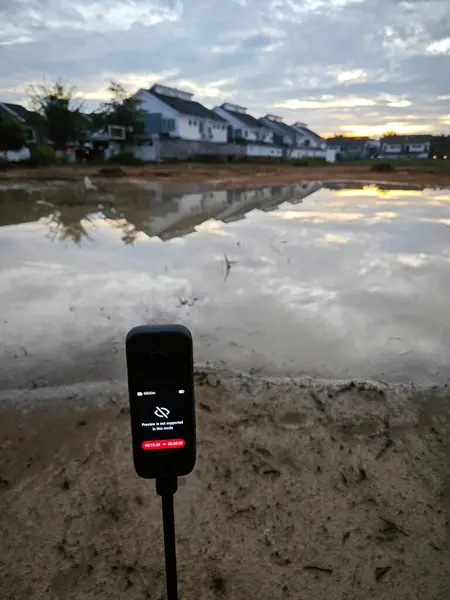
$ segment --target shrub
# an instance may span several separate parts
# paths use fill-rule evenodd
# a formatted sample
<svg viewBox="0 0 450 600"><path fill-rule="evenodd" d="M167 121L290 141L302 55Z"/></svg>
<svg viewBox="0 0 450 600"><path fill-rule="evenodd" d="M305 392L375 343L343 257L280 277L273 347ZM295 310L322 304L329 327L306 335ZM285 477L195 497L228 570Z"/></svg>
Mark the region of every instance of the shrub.
<svg viewBox="0 0 450 600"><path fill-rule="evenodd" d="M325 159L317 158L312 158L303 157L305 158L292 159L290 163L294 166L321 166L325 165Z"/></svg>
<svg viewBox="0 0 450 600"><path fill-rule="evenodd" d="M67 165L69 162L69 160L66 152L62 151L56 153L56 157L55 159L57 164L62 165Z"/></svg>
<svg viewBox="0 0 450 600"><path fill-rule="evenodd" d="M128 175L127 174L124 170L119 167L103 167L98 170L98 175L102 177L125 177Z"/></svg>
<svg viewBox="0 0 450 600"><path fill-rule="evenodd" d="M13 165L4 157L0 156L0 170L2 170L10 168Z"/></svg>
<svg viewBox="0 0 450 600"><path fill-rule="evenodd" d="M372 171L381 173L392 172L395 170L394 166L390 163L386 163L380 162L382 163L375 163L371 168Z"/></svg>
<svg viewBox="0 0 450 600"><path fill-rule="evenodd" d="M135 156L133 152L126 151L122 151L114 155L109 158L109 162L117 164L132 166L135 165L139 165L143 163L143 161Z"/></svg>
<svg viewBox="0 0 450 600"><path fill-rule="evenodd" d="M39 147L32 148L30 158L22 162L23 165L32 167L47 166L51 165L56 164L57 160L56 154L54 150L48 147L42 146L44 147Z"/></svg>

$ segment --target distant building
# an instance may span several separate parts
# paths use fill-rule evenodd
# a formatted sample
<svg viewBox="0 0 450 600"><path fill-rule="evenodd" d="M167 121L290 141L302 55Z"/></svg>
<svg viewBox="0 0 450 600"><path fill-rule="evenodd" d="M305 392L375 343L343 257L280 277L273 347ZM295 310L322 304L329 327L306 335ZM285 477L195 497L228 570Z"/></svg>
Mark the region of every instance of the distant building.
<svg viewBox="0 0 450 600"><path fill-rule="evenodd" d="M368 137L356 137L336 136L326 140L329 149L335 151L338 160L360 160L374 158L379 154L380 143Z"/></svg>
<svg viewBox="0 0 450 600"><path fill-rule="evenodd" d="M284 148L283 157L290 159L301 158L301 153L296 151L302 136L295 129L284 123L282 118L278 116L270 114L268 114L259 120L261 124L268 128L273 132L273 136L275 143L279 144Z"/></svg>
<svg viewBox="0 0 450 600"><path fill-rule="evenodd" d="M13 150L7 151L6 156L7 160L13 162L18 162L30 158L31 153L30 148L46 142L44 135L44 120L37 112L30 111L21 105L10 103L0 103L0 111L19 123L23 130L25 144L21 150Z"/></svg>
<svg viewBox="0 0 450 600"><path fill-rule="evenodd" d="M288 159L314 158L326 159L334 163L334 153L332 152L327 154L327 142L317 134L308 129L306 124L298 122L291 126L284 123L282 118L272 114L268 114L259 121L273 132L275 142L283 146L284 150L284 157Z"/></svg>
<svg viewBox="0 0 450 600"><path fill-rule="evenodd" d="M310 149L315 149L326 150L327 144L325 140L319 135L309 129L305 123L297 122L292 125L292 127L301 137L297 139L298 145Z"/></svg>
<svg viewBox="0 0 450 600"><path fill-rule="evenodd" d="M263 157L277 157L281 158L283 155L283 148L274 143L274 133L270 128L262 124L259 120L247 113L247 109L240 106L228 103L225 103L220 106L213 109L220 117L227 121L228 125L228 141L232 143L245 144L245 155L254 157L258 156Z"/></svg>
<svg viewBox="0 0 450 600"><path fill-rule="evenodd" d="M383 158L398 159L428 159L430 155L432 135L386 135L381 140L381 145L380 154Z"/></svg>
<svg viewBox="0 0 450 600"><path fill-rule="evenodd" d="M0 103L0 111L3 112L15 120L22 126L26 145L33 145L42 143L44 124L44 120L42 116L35 112L27 109L20 104L6 103Z"/></svg>
<svg viewBox="0 0 450 600"><path fill-rule="evenodd" d="M202 141L216 143L226 143L228 134L228 123L213 111L192 99L193 94L158 84L154 84L149 90L140 89L134 96L142 102L140 109L146 111L147 115L144 121L146 133L151 134L157 134L171 138L194 141Z"/></svg>
<svg viewBox="0 0 450 600"><path fill-rule="evenodd" d="M321 158L321 159L325 158L329 162L335 162L336 156L336 152L328 147L326 140L316 133L309 129L305 123L297 122L291 126L300 134L301 138L297 138L297 148L301 148L302 152L302 157Z"/></svg>

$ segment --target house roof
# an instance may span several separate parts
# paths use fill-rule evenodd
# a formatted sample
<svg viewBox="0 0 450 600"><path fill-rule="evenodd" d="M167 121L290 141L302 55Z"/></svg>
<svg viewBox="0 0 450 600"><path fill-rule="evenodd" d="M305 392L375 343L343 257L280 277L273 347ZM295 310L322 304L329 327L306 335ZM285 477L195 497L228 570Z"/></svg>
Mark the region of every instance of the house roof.
<svg viewBox="0 0 450 600"><path fill-rule="evenodd" d="M240 112L232 110L225 108L223 104L220 108L232 116L240 121L248 127L253 128L262 128L264 125L257 119L251 115L244 112Z"/></svg>
<svg viewBox="0 0 450 600"><path fill-rule="evenodd" d="M305 126L295 124L291 126L296 130L304 134L320 141L324 141L324 139L318 134L314 132Z"/></svg>
<svg viewBox="0 0 450 600"><path fill-rule="evenodd" d="M341 146L347 149L356 149L361 147L365 145L369 141L369 137L361 137L357 138L355 137L335 136L326 140L330 147L337 146Z"/></svg>
<svg viewBox="0 0 450 600"><path fill-rule="evenodd" d="M419 143L425 143L431 141L432 137L431 135L423 134L421 135L389 135L385 136L380 140L384 143L391 144Z"/></svg>
<svg viewBox="0 0 450 600"><path fill-rule="evenodd" d="M298 132L294 129L281 121L274 121L270 119L267 119L267 117L263 117L259 122L270 127L277 131L282 133L283 135L287 135L293 137L297 136Z"/></svg>
<svg viewBox="0 0 450 600"><path fill-rule="evenodd" d="M164 94L158 93L151 88L148 92L159 99L166 104L170 106L181 114L191 116L202 118L206 118L224 123L226 123L226 121L211 110L206 108L206 107L195 101L184 99L179 97L166 95Z"/></svg>
<svg viewBox="0 0 450 600"><path fill-rule="evenodd" d="M12 116L11 113L12 112L21 120L23 119L26 123L30 124L30 123L43 120L42 118L37 112L31 111L27 109L21 105L12 103L0 103L0 107L6 112Z"/></svg>

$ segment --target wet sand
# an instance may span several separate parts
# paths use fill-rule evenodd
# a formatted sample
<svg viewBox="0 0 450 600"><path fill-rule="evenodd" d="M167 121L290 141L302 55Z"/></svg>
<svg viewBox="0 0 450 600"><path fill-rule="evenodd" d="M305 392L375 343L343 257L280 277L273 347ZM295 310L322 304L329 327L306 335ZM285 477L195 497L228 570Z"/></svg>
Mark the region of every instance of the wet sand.
<svg viewBox="0 0 450 600"><path fill-rule="evenodd" d="M421 388L349 381L336 383L310 379L281 380L198 369L196 376L198 431L198 464L193 474L182 481L175 499L181 598L188 600L217 598L323 600L446 600L450 587L450 465L449 461L450 405L447 388ZM165 598L160 504L152 482L136 478L131 463L129 422L125 383L98 382L84 385L3 391L0 395L1 418L0 505L1 554L0 569L2 599L156 599Z"/></svg>
<svg viewBox="0 0 450 600"><path fill-rule="evenodd" d="M406 184L415 184L445 186L450 185L450 172L434 172L433 161L427 161L422 165L394 165L395 171L388 173L377 173L371 170L371 165L354 163L350 164L329 164L309 166L296 166L281 164L194 164L164 164L127 167L105 167L122 171L123 180L127 179L178 184L199 183L212 183L222 187L242 185L257 186L296 183L300 181L322 180L343 181L364 181ZM86 175L92 178L96 183L104 178L100 171L105 165L91 165L57 166L30 169L17 168L0 171L0 182L33 181L80 181Z"/></svg>

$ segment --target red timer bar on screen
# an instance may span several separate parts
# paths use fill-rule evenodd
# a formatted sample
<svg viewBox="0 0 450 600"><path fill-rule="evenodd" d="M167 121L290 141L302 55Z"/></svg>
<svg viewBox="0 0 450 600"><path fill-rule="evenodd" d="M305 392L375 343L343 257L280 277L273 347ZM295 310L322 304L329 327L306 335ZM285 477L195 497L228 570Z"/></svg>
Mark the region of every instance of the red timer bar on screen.
<svg viewBox="0 0 450 600"><path fill-rule="evenodd" d="M170 439L166 440L160 440L146 441L142 442L142 450L159 450L170 449L183 448L185 445L185 440L181 439Z"/></svg>

